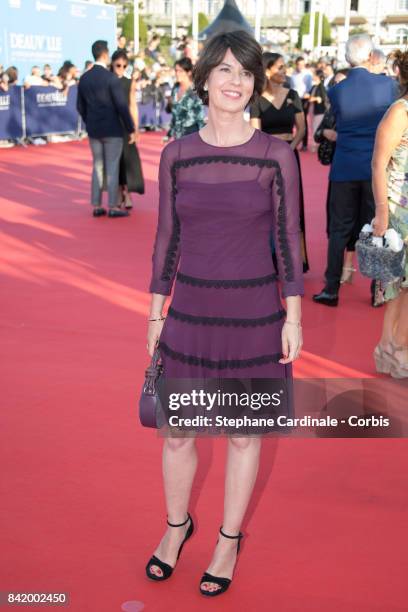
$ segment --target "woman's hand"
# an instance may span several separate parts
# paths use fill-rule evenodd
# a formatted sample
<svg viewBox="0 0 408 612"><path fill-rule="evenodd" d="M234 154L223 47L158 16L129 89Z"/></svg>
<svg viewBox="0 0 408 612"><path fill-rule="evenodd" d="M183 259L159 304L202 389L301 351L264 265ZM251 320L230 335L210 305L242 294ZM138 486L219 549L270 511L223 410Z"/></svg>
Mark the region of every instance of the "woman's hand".
<svg viewBox="0 0 408 612"><path fill-rule="evenodd" d="M332 142L335 142L337 139L337 133L335 130L329 129L324 129L323 132L323 136L328 140Z"/></svg>
<svg viewBox="0 0 408 612"><path fill-rule="evenodd" d="M279 363L284 364L288 364L298 358L303 344L302 329L300 325L286 321L282 329L282 348L283 358L279 360Z"/></svg>
<svg viewBox="0 0 408 612"><path fill-rule="evenodd" d="M382 208L376 207L376 215L372 223L373 231L373 235L379 237L383 236L388 228L388 224L389 220L388 215L388 207L380 207Z"/></svg>
<svg viewBox="0 0 408 612"><path fill-rule="evenodd" d="M153 321L149 321L148 327L147 342L147 349L151 358L158 343L164 323L164 318L163 320Z"/></svg>

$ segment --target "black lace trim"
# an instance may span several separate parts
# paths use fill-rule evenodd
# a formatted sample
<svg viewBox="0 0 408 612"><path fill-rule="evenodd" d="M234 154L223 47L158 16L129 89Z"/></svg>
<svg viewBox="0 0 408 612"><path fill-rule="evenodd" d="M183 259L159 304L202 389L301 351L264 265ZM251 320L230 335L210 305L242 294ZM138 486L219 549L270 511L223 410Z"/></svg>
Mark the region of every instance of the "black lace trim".
<svg viewBox="0 0 408 612"><path fill-rule="evenodd" d="M177 162L171 166L171 201L173 225L172 233L167 250L163 271L161 277L161 281L169 281L173 278L175 271L177 253L180 237L180 222L176 210L176 202L177 188L176 181Z"/></svg>
<svg viewBox="0 0 408 612"><path fill-rule="evenodd" d="M257 318L236 318L218 317L198 316L184 313L176 310L170 306L168 310L168 315L177 320L195 325L202 325L234 327L251 327L264 326L280 320L285 316L285 310L282 309L268 316Z"/></svg>
<svg viewBox="0 0 408 612"><path fill-rule="evenodd" d="M197 164L202 165L208 163L228 163L262 167L276 168L276 193L279 198L278 213L278 229L277 233L279 245L282 255L285 271L285 279L288 283L294 280L294 269L286 229L286 211L285 188L280 165L276 160L247 157L220 155L218 156L204 156L185 159L175 161L171 168L171 178L172 184L171 195L171 199L173 222L173 229L166 256L163 272L161 276L161 280L168 281L173 277L176 257L180 236L180 224L175 206L177 190L177 169L182 167L186 168Z"/></svg>
<svg viewBox="0 0 408 612"><path fill-rule="evenodd" d="M178 272L177 275L177 280L182 283L194 286L210 288L245 288L259 286L275 282L278 276L275 273L262 277L248 279L220 280L213 280L194 277Z"/></svg>
<svg viewBox="0 0 408 612"><path fill-rule="evenodd" d="M237 369L258 366L270 363L277 363L282 357L282 353L277 353L259 356L254 358L242 359L220 360L218 361L186 354L175 351L163 342L159 342L158 348L170 358L190 365L199 366L211 369L218 369L222 370L227 369Z"/></svg>

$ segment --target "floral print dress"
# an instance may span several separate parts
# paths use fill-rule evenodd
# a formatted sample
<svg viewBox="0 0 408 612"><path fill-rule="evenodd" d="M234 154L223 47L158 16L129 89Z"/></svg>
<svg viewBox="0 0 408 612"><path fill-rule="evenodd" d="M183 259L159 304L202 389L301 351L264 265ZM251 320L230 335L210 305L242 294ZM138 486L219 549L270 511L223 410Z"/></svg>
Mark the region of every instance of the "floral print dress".
<svg viewBox="0 0 408 612"><path fill-rule="evenodd" d="M190 87L178 101L177 96L178 87L175 87L172 94L172 116L169 135L176 139L188 134L199 130L205 125L203 105L201 101Z"/></svg>
<svg viewBox="0 0 408 612"><path fill-rule="evenodd" d="M399 144L392 153L387 169L388 198L389 218L389 227L395 229L401 236L404 241L406 253L405 272L402 277L388 284L383 288L385 301L391 300L398 296L400 290L404 288L408 288L408 129L406 129ZM403 104L408 113L408 99L402 98L393 103L396 104Z"/></svg>

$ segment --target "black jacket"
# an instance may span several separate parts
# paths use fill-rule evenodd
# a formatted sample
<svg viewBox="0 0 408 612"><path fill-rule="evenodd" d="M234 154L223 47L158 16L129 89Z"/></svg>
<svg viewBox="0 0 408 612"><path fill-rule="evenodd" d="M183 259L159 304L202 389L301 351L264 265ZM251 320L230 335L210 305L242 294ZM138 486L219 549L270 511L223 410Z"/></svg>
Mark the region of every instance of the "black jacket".
<svg viewBox="0 0 408 612"><path fill-rule="evenodd" d="M129 111L128 102L125 97L119 78L107 69L96 64L93 68L83 74L79 82L77 104L77 109L85 123L88 134L92 138L115 137L123 137L124 130L129 133L133 132L135 127Z"/></svg>

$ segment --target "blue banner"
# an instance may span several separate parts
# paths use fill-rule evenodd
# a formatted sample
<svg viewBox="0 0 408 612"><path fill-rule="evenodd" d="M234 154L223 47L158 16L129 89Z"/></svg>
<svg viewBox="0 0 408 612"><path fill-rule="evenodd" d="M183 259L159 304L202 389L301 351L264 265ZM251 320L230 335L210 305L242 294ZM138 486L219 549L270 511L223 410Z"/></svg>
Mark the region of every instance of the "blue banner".
<svg viewBox="0 0 408 612"><path fill-rule="evenodd" d="M76 109L77 91L77 85L68 88L67 94L53 87L31 87L24 92L24 96L26 123L26 132L27 136L39 136L49 134L75 132L78 128L78 114Z"/></svg>
<svg viewBox="0 0 408 612"><path fill-rule="evenodd" d="M65 60L70 60L82 71L86 60L92 60L91 45L97 39L107 40L112 52L116 49L116 10L114 6L71 0L0 0L1 27L0 32L0 54L1 62L6 68L12 65L17 66L21 83L30 74L32 66L37 65L42 69L45 63L50 64L55 75Z"/></svg>
<svg viewBox="0 0 408 612"><path fill-rule="evenodd" d="M18 86L11 86L8 92L0 92L0 139L17 139L22 138L23 134L22 115L22 101L21 96L22 88Z"/></svg>

